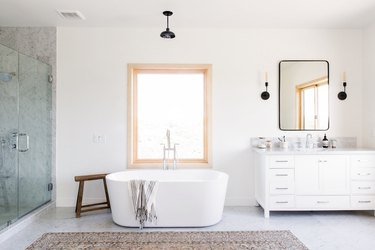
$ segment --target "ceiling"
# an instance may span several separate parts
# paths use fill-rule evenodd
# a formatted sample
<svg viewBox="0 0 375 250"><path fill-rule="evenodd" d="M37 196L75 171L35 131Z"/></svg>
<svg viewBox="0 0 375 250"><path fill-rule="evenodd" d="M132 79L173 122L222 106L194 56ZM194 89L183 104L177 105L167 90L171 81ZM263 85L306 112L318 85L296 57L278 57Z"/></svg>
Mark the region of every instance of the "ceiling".
<svg viewBox="0 0 375 250"><path fill-rule="evenodd" d="M0 0L0 26L77 26L88 27L92 26L107 27L161 28L166 26L166 19L161 13L165 10L172 10L174 14L170 19L171 31L180 28L340 28L363 28L375 21L375 0L369 0L28 0ZM56 9L63 10L79 10L87 19L76 21L62 19L57 13Z"/></svg>

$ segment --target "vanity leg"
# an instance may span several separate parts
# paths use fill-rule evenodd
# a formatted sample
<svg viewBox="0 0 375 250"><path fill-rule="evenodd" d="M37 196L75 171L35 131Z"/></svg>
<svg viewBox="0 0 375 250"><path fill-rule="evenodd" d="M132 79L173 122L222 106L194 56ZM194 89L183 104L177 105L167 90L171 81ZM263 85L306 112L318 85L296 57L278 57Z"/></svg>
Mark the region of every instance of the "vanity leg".
<svg viewBox="0 0 375 250"><path fill-rule="evenodd" d="M264 210L264 216L265 218L269 218L270 216L270 211L265 209Z"/></svg>

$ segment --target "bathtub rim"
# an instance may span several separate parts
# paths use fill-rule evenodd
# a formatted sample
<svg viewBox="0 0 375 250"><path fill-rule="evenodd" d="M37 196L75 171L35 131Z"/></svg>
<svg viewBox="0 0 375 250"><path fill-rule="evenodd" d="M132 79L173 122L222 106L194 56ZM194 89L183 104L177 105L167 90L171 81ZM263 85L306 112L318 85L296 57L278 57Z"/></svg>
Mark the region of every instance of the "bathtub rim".
<svg viewBox="0 0 375 250"><path fill-rule="evenodd" d="M114 179L113 176L126 173L127 172L164 172L164 171L168 172L177 171L181 172L186 171L192 171L213 172L218 175L213 178L197 178L197 181L193 178L183 179L159 180L157 178L153 179L162 183L173 182L198 182L196 183L203 182L214 182L219 181L223 179L229 180L229 175L226 173L218 170L208 169L180 169L172 170L152 169L129 169L125 170L111 173L106 176L106 181L123 182L128 182L131 180L141 180L141 178L123 179Z"/></svg>

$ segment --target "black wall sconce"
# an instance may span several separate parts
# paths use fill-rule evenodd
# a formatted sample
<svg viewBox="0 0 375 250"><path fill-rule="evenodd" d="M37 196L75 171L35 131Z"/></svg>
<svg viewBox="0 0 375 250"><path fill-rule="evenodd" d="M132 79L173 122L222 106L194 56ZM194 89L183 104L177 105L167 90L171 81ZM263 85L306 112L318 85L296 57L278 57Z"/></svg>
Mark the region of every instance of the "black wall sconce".
<svg viewBox="0 0 375 250"><path fill-rule="evenodd" d="M268 74L266 71L265 76L265 83L266 91L262 92L261 94L261 98L264 100L268 100L270 96L269 92L268 91Z"/></svg>
<svg viewBox="0 0 375 250"><path fill-rule="evenodd" d="M339 92L338 95L338 99L341 100L345 100L347 98L346 89L347 84L346 79L346 74L344 71L343 76L343 83L344 91Z"/></svg>

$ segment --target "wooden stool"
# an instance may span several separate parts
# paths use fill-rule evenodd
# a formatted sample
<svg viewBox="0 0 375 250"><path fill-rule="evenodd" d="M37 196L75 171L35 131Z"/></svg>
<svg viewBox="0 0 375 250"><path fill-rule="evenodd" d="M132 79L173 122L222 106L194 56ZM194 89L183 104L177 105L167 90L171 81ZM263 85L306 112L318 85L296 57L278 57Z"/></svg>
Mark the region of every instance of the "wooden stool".
<svg viewBox="0 0 375 250"><path fill-rule="evenodd" d="M103 209L110 208L110 203L109 199L107 186L105 178L107 174L93 174L95 175L75 176L75 182L79 182L79 186L75 210L76 216L78 219L80 217L81 213L91 211ZM93 180L103 180L104 187L106 199L106 202L82 205L83 194L84 188L84 182L86 181L90 181ZM91 208L85 209L81 209L86 207L93 207Z"/></svg>

